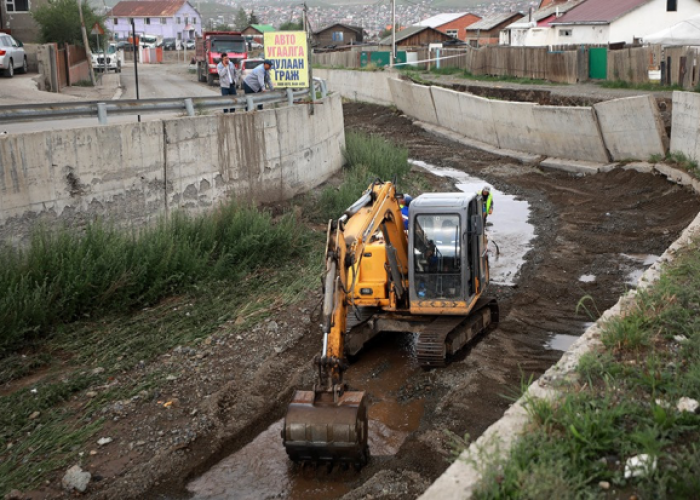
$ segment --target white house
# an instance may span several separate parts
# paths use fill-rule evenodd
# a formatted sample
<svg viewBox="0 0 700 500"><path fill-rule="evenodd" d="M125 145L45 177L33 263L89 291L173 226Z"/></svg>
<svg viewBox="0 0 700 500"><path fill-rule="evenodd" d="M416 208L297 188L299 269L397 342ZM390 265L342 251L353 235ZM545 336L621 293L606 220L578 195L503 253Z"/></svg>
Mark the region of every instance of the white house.
<svg viewBox="0 0 700 500"><path fill-rule="evenodd" d="M561 45L574 44L608 44L624 42L629 43L639 41L648 35L669 27L683 20L700 14L700 0L586 0L549 24L555 32L552 43Z"/></svg>
<svg viewBox="0 0 700 500"><path fill-rule="evenodd" d="M569 0L565 1L551 2L544 6L545 2L541 2L540 8L527 16L506 27L501 31L499 43L502 45L519 46L547 46L556 44L555 38L556 34L555 30L551 27L550 23L556 20L585 0Z"/></svg>
<svg viewBox="0 0 700 500"><path fill-rule="evenodd" d="M123 0L118 3L108 12L105 22L106 27L114 33L115 39L119 40L126 39L132 34L131 18L134 20L136 35L149 35L159 38L175 38L183 40L190 40L202 34L201 15L187 0L159 0L155 1Z"/></svg>

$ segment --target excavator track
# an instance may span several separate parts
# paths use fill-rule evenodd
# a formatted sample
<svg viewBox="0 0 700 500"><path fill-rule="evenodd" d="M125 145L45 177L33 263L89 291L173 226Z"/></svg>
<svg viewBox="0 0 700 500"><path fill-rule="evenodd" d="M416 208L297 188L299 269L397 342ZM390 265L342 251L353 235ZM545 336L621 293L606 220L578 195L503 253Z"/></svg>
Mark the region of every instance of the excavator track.
<svg viewBox="0 0 700 500"><path fill-rule="evenodd" d="M445 367L447 355L456 353L478 334L496 325L499 320L499 312L497 302L493 299L479 299L468 317L453 316L447 317L438 317L421 331L416 341L415 353L420 366L424 368Z"/></svg>

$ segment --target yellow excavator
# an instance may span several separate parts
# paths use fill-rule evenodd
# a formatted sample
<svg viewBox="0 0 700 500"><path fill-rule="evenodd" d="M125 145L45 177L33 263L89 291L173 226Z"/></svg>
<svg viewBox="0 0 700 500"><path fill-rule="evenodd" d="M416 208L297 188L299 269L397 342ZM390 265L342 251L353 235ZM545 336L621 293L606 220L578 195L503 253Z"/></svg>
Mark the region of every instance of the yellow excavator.
<svg viewBox="0 0 700 500"><path fill-rule="evenodd" d="M323 348L315 360L318 371L318 382L311 391L296 391L286 413L282 437L287 454L294 462L339 463L361 468L369 460L367 399L365 391L349 390L343 380L347 356L356 355L365 343L382 332L410 332L416 334L415 352L419 363L426 368L444 366L448 355L454 354L476 335L498 323L498 304L484 296L489 280L486 237L484 233L483 200L478 193L431 193L418 196L410 205L406 230L394 183L376 180L340 218L328 223L322 317Z"/></svg>

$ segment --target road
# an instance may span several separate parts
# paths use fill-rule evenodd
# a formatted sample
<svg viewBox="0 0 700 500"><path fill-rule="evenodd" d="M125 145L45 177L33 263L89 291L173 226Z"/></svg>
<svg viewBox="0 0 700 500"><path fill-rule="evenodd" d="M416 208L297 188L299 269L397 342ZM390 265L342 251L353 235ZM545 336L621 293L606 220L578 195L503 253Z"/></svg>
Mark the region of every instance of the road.
<svg viewBox="0 0 700 500"><path fill-rule="evenodd" d="M35 75L18 75L11 79L1 79L0 84L0 103L5 104L30 104L89 100L136 99L134 69L133 64L127 64L120 75L123 88L111 87L72 87L59 94L44 92L38 90L34 81ZM217 87L209 87L198 82L195 75L189 74L185 66L172 64L164 65L139 65L139 98L165 98L211 96L220 95ZM97 126L97 118L79 118L72 119L9 123L0 123L0 133L5 132L9 134ZM124 123L137 121L137 116L116 116L108 118L108 124ZM180 114L142 115L142 121L156 120Z"/></svg>

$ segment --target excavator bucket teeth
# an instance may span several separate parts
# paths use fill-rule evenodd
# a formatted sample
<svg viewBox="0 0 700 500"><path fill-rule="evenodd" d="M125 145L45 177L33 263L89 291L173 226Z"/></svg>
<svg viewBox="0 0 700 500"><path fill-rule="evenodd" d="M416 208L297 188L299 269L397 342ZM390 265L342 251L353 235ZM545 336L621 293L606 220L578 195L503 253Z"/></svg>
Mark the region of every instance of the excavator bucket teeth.
<svg viewBox="0 0 700 500"><path fill-rule="evenodd" d="M319 462L349 464L359 467L364 466L368 459L368 448L367 444L368 434L367 407L365 392L355 391L347 391L338 396L335 402L332 392L296 391L287 411L282 437L286 451L292 461L299 462Z"/></svg>

